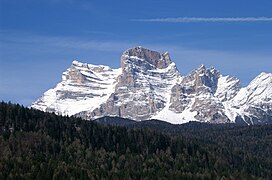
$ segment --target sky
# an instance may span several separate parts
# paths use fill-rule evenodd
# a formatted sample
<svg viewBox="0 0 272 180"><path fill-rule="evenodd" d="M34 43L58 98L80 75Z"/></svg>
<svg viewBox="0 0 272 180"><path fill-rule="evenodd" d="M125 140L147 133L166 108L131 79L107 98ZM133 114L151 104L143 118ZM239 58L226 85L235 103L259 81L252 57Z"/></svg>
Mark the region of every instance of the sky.
<svg viewBox="0 0 272 180"><path fill-rule="evenodd" d="M123 51L129 48L140 45L147 48L161 52L168 51L172 59L176 64L181 74L185 75L202 64L209 68L213 66L224 75L230 75L239 78L244 87L261 72L272 72L272 0L158 0L52 0L0 0L0 100L9 101L27 106L37 99L47 90L56 86L61 80L61 75L71 64L74 59L91 64L102 64L116 68L120 67L120 57Z"/></svg>

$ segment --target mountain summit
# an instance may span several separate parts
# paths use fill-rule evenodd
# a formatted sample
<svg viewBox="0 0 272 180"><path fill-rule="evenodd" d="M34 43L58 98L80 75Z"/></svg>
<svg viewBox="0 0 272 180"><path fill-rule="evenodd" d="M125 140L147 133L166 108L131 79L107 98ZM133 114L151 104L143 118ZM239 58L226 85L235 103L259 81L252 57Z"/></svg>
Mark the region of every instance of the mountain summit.
<svg viewBox="0 0 272 180"><path fill-rule="evenodd" d="M121 68L117 69L113 69L107 66L89 64L73 61L71 66L63 73L61 82L56 87L45 92L42 97L33 103L30 107L45 111L52 112L63 115L75 115L89 120L104 116L116 116L128 118L140 121L148 119L160 119L171 123L178 124L184 123L190 121L197 121L213 123L227 123L232 122L252 124L272 123L272 73L262 73L258 76L246 87L242 87L239 80L234 77L220 75L222 74L214 68L207 68L203 65L194 70L186 76L182 76L177 69L175 64L171 59L169 53L161 53L138 46L127 50L121 55Z"/></svg>

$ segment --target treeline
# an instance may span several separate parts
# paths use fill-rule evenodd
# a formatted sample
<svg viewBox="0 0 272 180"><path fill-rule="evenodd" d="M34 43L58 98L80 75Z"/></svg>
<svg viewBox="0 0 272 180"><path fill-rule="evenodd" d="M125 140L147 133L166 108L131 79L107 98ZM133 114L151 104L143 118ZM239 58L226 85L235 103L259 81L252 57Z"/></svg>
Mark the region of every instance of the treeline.
<svg viewBox="0 0 272 180"><path fill-rule="evenodd" d="M272 137L271 126L216 128L204 131L203 129L189 128L175 135L171 135L150 129L131 128L101 125L93 122L82 120L78 118L57 116L57 115L2 102L0 106L0 179L225 179L270 179L272 175L272 159L271 155Z"/></svg>

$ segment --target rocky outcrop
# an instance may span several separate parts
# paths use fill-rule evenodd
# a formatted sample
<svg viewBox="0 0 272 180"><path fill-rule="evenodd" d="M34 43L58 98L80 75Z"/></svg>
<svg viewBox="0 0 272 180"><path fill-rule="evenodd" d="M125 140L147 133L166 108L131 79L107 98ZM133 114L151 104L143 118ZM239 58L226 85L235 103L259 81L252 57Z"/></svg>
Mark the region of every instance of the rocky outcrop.
<svg viewBox="0 0 272 180"><path fill-rule="evenodd" d="M229 122L228 117L224 113L224 106L214 95L218 87L218 82L220 75L218 71L213 68L207 70L203 64L200 67L193 71L187 76L183 77L183 78L180 84L175 85L172 89L171 97L170 101L171 105L170 104L170 109L178 113L181 113L186 110L192 111L196 111L195 119L200 121L218 123Z"/></svg>
<svg viewBox="0 0 272 180"><path fill-rule="evenodd" d="M65 80L70 80L75 83L82 84L86 81L86 79L84 75L80 73L80 71L72 64L68 71L66 72L68 73L63 74L63 75L62 79Z"/></svg>

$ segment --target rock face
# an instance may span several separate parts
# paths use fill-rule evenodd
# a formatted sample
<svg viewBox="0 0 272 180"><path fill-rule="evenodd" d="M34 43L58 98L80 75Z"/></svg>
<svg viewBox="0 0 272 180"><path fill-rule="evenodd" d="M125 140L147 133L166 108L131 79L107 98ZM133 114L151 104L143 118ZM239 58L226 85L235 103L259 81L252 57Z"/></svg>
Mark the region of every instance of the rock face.
<svg viewBox="0 0 272 180"><path fill-rule="evenodd" d="M93 111L82 112L79 116L82 116L87 119L94 117L99 117L107 115L124 117L139 120L148 119L165 107L168 100L165 95L170 93L171 89L181 77L174 63L172 62L168 53L163 54L140 47L126 50L121 57L122 74L117 78L117 82L114 93L112 93L108 100Z"/></svg>
<svg viewBox="0 0 272 180"><path fill-rule="evenodd" d="M186 76L181 76L177 69L168 52L162 54L142 47L137 47L126 50L121 57L121 69L112 69L107 66L100 66L81 63L77 61L73 61L72 66L63 73L62 80L55 88L49 90L39 99L33 103L31 107L45 111L54 112L58 114L79 116L85 119L92 119L104 116L116 116L134 119L138 121L148 119L159 119L178 124L190 121L198 121L214 123L223 123L236 122L249 124L272 123L272 73L263 73L258 76L246 87L242 88L240 82L237 78L228 76L223 76L214 68L208 69L203 65L193 71Z"/></svg>
<svg viewBox="0 0 272 180"><path fill-rule="evenodd" d="M210 69L206 69L204 64L197 69L193 71L187 76L183 78L180 84L175 85L172 89L172 94L170 102L171 102L170 110L175 111L173 112L181 113L186 110L189 110L189 113L192 110L196 112L194 118L200 121L205 121L217 123L226 122L230 122L226 116L223 111L224 111L224 107L222 103L219 99L215 97L216 90L218 89L218 81L220 77L220 73L216 70L214 68Z"/></svg>

